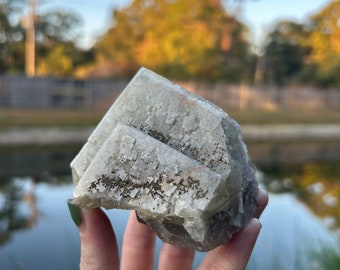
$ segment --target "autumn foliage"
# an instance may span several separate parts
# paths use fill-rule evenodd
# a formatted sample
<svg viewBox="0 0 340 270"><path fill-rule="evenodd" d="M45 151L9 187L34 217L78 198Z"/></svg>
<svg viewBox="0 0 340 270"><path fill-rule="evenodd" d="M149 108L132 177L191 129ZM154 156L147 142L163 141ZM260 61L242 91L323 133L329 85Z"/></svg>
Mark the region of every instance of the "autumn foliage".
<svg viewBox="0 0 340 270"><path fill-rule="evenodd" d="M267 83L276 85L299 84L310 84L329 87L340 86L340 7L340 1L333 1L311 16L304 22L285 21L277 22L268 33L260 50L253 51L249 30L234 13L227 10L223 0L133 0L129 6L119 10L113 10L111 25L89 50L81 50L77 45L77 33L81 20L75 14L58 11L52 11L36 15L36 68L38 76L68 76L105 78L122 77L129 78L143 65L171 79L184 80L195 80L255 83ZM12 17L19 17L23 12L22 4L25 0L0 0L0 73L24 73L25 33L22 19L13 24Z"/></svg>
<svg viewBox="0 0 340 270"><path fill-rule="evenodd" d="M279 22L268 36L266 45L264 49L265 75L265 81L281 85L289 83L302 83L315 84L323 86L340 86L340 1L334 1L316 14L312 15L306 23L301 24L291 21Z"/></svg>
<svg viewBox="0 0 340 270"><path fill-rule="evenodd" d="M180 79L195 78L193 79L204 78L211 80L226 79L233 81L240 81L248 76L249 69L245 68L251 58L247 36L247 28L233 16L227 13L220 1L191 0L183 1L171 1L163 0L157 1L135 0L130 6L122 10L113 12L113 25L95 46L97 65L104 65L108 62L112 63L112 75L125 75L133 73L141 66L145 66L169 77Z"/></svg>

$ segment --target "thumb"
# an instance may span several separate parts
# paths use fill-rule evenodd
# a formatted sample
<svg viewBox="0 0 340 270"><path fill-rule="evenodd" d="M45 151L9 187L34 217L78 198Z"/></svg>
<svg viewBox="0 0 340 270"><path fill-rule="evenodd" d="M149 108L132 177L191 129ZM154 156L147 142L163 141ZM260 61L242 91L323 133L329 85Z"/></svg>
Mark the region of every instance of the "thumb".
<svg viewBox="0 0 340 270"><path fill-rule="evenodd" d="M67 202L73 219L78 227L80 236L81 248L80 269L85 270L99 269L103 270L110 269L119 269L119 259L117 241L110 221L104 212L100 208L90 209L81 209L70 201ZM77 218L76 222L74 219L75 215Z"/></svg>

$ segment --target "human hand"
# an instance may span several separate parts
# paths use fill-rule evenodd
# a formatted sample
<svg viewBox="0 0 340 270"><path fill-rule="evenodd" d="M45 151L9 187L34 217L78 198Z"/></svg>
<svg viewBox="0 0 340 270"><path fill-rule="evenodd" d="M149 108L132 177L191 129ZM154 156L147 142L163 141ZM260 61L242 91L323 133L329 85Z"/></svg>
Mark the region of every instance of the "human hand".
<svg viewBox="0 0 340 270"><path fill-rule="evenodd" d="M123 239L122 248L122 257L120 262L117 243L114 231L108 218L104 212L99 208L87 210L78 208L68 200L68 203L72 217L79 229L81 244L80 270L91 270L136 269L141 270L154 268L155 234L145 225L138 222L134 211L131 212ZM233 235L229 242L214 249L208 252L198 269L203 270L209 269L240 270L245 268L249 259L262 225L258 219L266 206L268 201L268 194L260 188L257 200L259 207L256 215L243 230ZM173 269L192 269L193 262L195 251L191 249L174 246L170 244L164 243L160 252L158 269L162 270Z"/></svg>

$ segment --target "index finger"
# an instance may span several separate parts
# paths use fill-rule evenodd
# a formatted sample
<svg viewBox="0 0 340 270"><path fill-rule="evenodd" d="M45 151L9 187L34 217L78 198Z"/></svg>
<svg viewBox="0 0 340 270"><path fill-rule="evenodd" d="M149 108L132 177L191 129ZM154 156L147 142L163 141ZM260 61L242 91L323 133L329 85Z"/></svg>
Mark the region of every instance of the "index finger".
<svg viewBox="0 0 340 270"><path fill-rule="evenodd" d="M144 224L138 223L137 217L135 211L131 211L130 215L124 236L123 240L122 249L122 261L121 266L123 270L128 269L153 269L154 265L154 256L155 238L155 234Z"/></svg>

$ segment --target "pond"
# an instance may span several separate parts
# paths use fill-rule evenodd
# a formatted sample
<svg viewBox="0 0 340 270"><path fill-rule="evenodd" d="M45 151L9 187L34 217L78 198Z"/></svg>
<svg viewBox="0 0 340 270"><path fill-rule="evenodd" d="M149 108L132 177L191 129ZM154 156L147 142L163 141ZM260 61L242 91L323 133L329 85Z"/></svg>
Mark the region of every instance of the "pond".
<svg viewBox="0 0 340 270"><path fill-rule="evenodd" d="M339 242L340 220L340 142L318 143L279 143L252 143L248 145L248 150L253 162L258 167L258 180L270 193L270 202L261 219L263 227L247 269L339 269L340 255L336 253ZM67 209L66 200L72 196L72 185L69 164L81 146L72 146L19 148L0 148L0 269L78 269L79 261L79 241L77 229L72 222ZM128 215L128 211L110 210L108 214L116 231L118 242L121 242ZM195 268L205 255L205 253L196 253ZM157 244L158 252L161 245L159 240Z"/></svg>

